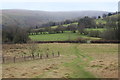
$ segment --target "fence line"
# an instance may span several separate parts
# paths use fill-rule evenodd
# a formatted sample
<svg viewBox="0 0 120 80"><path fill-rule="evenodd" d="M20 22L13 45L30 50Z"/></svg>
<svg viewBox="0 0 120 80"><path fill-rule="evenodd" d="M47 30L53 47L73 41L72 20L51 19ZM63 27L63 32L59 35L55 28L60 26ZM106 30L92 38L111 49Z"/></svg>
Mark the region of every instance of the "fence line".
<svg viewBox="0 0 120 80"><path fill-rule="evenodd" d="M120 43L120 40L91 40L90 42L88 39L88 41L84 40L79 40L81 41L33 41L36 43L88 43L86 42L92 43Z"/></svg>
<svg viewBox="0 0 120 80"><path fill-rule="evenodd" d="M60 56L60 52L58 51L59 52L55 55L54 53L50 54L46 53L47 54L39 54L39 53L36 55L29 55L15 56L11 57L7 56L3 56L1 57L0 58L3 58L1 59L3 64L6 63L14 63L27 61L41 59L45 59L59 57Z"/></svg>

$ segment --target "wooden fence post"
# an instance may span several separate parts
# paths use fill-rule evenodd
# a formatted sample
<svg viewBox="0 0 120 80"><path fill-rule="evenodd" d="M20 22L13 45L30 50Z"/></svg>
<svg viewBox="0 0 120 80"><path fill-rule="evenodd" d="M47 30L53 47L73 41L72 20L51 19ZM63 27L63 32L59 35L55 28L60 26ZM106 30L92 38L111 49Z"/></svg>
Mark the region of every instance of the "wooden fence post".
<svg viewBox="0 0 120 80"><path fill-rule="evenodd" d="M34 54L32 56L34 61L34 58L35 60Z"/></svg>
<svg viewBox="0 0 120 80"><path fill-rule="evenodd" d="M5 57L2 57L2 63L5 63Z"/></svg>
<svg viewBox="0 0 120 80"><path fill-rule="evenodd" d="M16 58L14 55L13 60L14 64L16 61L15 62Z"/></svg>
<svg viewBox="0 0 120 80"><path fill-rule="evenodd" d="M54 53L52 53L52 54L54 58Z"/></svg>
<svg viewBox="0 0 120 80"><path fill-rule="evenodd" d="M31 61L32 59L32 55L30 55Z"/></svg>
<svg viewBox="0 0 120 80"><path fill-rule="evenodd" d="M40 54L40 59L42 59L42 54Z"/></svg>
<svg viewBox="0 0 120 80"><path fill-rule="evenodd" d="M38 54L38 59L39 57L39 52Z"/></svg>
<svg viewBox="0 0 120 80"><path fill-rule="evenodd" d="M58 58L60 56L60 52L58 50Z"/></svg>
<svg viewBox="0 0 120 80"><path fill-rule="evenodd" d="M46 57L48 58L49 57L47 52Z"/></svg>

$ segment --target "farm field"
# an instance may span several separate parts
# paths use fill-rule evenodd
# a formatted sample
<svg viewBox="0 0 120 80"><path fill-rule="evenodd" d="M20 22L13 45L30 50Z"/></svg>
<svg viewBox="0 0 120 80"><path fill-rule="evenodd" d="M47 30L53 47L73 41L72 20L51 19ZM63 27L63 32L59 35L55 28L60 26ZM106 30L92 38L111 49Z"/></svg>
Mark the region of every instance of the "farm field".
<svg viewBox="0 0 120 80"><path fill-rule="evenodd" d="M49 51L47 51L50 55L53 51L56 54L59 50L60 54L60 57L56 57L52 58L35 60L29 61L20 62L12 63L7 63L2 65L3 73L3 78L114 78L118 77L118 73L117 75L118 69L118 44L82 44L64 43L51 43L47 44L47 43L45 44L34 44L36 45L38 50L36 52L42 53L42 54L46 53L46 49ZM18 55L22 55L22 52L27 52L25 53L29 54L28 47L31 45L29 44L3 44L3 50L4 56L8 55L11 56Z"/></svg>
<svg viewBox="0 0 120 80"><path fill-rule="evenodd" d="M106 30L105 28L96 28L98 29L93 28L89 29L89 28L84 30L89 31L101 31L102 32Z"/></svg>
<svg viewBox="0 0 120 80"><path fill-rule="evenodd" d="M102 19L97 19L95 20L96 24L103 23L101 24L106 24L106 21Z"/></svg>
<svg viewBox="0 0 120 80"><path fill-rule="evenodd" d="M91 37L83 35L77 34L79 33L66 32L65 33L51 34L47 34L33 35L29 35L30 39L32 39L34 41L61 41L74 40L78 40L80 38L89 39L94 40L98 40L102 38Z"/></svg>
<svg viewBox="0 0 120 80"><path fill-rule="evenodd" d="M78 22L73 22L75 23L65 24L61 25L66 27L72 24L76 24L77 26ZM51 28L57 28L59 26L51 26Z"/></svg>

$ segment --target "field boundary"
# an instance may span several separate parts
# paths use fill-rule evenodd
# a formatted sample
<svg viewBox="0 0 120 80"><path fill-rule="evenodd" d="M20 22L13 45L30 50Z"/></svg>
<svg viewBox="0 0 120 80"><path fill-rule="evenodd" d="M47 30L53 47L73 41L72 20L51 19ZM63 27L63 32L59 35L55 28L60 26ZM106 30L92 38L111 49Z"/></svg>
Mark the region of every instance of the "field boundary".
<svg viewBox="0 0 120 80"><path fill-rule="evenodd" d="M14 63L21 62L34 60L43 59L48 59L53 58L60 57L60 53L58 52L57 54L51 53L53 54L46 54L48 53L44 54L30 55L14 56L12 57L8 56L4 56L0 57L2 62L0 62L4 64L5 63Z"/></svg>
<svg viewBox="0 0 120 80"><path fill-rule="evenodd" d="M85 40L81 41L33 41L36 43L120 43L120 41L118 40L90 40L86 41Z"/></svg>
<svg viewBox="0 0 120 80"><path fill-rule="evenodd" d="M120 43L120 40L82 40L78 41L31 41L27 43ZM5 44L15 44L13 43L2 43ZM21 44L22 44L22 43L21 42Z"/></svg>

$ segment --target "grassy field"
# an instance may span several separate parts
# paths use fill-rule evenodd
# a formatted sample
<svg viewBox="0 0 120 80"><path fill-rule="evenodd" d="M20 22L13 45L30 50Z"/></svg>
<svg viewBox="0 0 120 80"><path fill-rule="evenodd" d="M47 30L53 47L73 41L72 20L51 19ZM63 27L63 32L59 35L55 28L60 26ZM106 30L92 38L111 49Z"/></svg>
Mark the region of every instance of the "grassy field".
<svg viewBox="0 0 120 80"><path fill-rule="evenodd" d="M77 26L78 22L73 22L75 23L67 24L62 25L66 27L72 24L76 24ZM51 28L57 28L59 26L51 26Z"/></svg>
<svg viewBox="0 0 120 80"><path fill-rule="evenodd" d="M61 56L60 57L45 59L36 60L23 62L6 64L3 64L3 77L6 78L97 78L110 78L117 77L118 65L118 44L83 44L57 43L50 43L48 44L36 44L39 48L39 50L43 50L42 54L46 52L46 48L50 48L49 49L48 53L51 54L52 52L56 53L59 51ZM10 45L12 44L5 44L7 45L3 45L3 46L4 55L11 55L15 53L16 55L15 51L20 51L25 49L30 45L28 44L16 44ZM15 50L14 51L10 53L11 50ZM5 47L6 46L8 47ZM19 54L20 56L20 53Z"/></svg>
<svg viewBox="0 0 120 80"><path fill-rule="evenodd" d="M106 21L101 19L97 19L95 20L96 24L102 23L100 24L106 24Z"/></svg>
<svg viewBox="0 0 120 80"><path fill-rule="evenodd" d="M105 28L95 28L97 29L93 28L88 28L84 30L89 31L101 31L102 32L106 30Z"/></svg>
<svg viewBox="0 0 120 80"><path fill-rule="evenodd" d="M77 40L78 38L82 38L86 39L97 40L101 38L90 37L83 35L81 35L77 33L65 32L66 33L52 34L47 34L33 35L28 36L34 41L60 41L73 40Z"/></svg>

